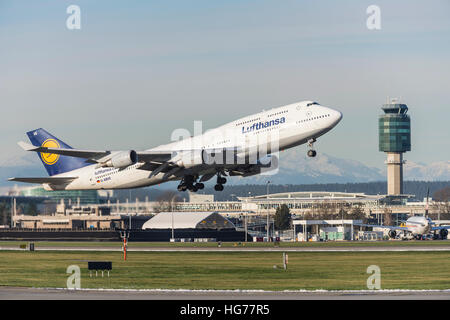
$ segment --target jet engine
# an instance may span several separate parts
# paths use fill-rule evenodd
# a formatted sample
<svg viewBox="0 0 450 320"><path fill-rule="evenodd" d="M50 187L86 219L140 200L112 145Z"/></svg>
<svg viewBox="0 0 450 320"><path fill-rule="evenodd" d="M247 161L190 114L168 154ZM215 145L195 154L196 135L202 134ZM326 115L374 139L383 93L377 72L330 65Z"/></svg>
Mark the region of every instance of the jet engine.
<svg viewBox="0 0 450 320"><path fill-rule="evenodd" d="M446 229L441 229L439 233L440 233L441 239L447 239L448 234L448 230Z"/></svg>
<svg viewBox="0 0 450 320"><path fill-rule="evenodd" d="M106 167L123 168L136 163L138 159L137 153L133 150L129 151L126 151L118 153L112 156L112 158L105 162L102 166Z"/></svg>
<svg viewBox="0 0 450 320"><path fill-rule="evenodd" d="M171 162L173 162L179 166L185 168L189 168L209 162L208 161L208 154L203 150L194 150L190 151L182 151L176 154L174 158L172 158Z"/></svg>
<svg viewBox="0 0 450 320"><path fill-rule="evenodd" d="M389 237L393 239L395 239L397 234L395 230L390 230L388 233Z"/></svg>
<svg viewBox="0 0 450 320"><path fill-rule="evenodd" d="M259 162L256 164L246 165L233 170L230 170L230 176L234 176L238 175L243 177L254 176L252 175L262 174L260 173L271 171L278 168L278 158L275 156L270 156L272 157L268 157L264 162L257 161Z"/></svg>

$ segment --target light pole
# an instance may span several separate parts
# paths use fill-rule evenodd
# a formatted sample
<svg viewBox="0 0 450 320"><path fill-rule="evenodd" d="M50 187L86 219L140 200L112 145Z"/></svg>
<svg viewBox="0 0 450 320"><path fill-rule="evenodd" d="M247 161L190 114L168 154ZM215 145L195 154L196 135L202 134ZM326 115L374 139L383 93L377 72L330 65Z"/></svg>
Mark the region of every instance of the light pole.
<svg viewBox="0 0 450 320"><path fill-rule="evenodd" d="M177 195L175 195L171 198L170 203L170 207L172 222L172 241L175 241L174 234L174 224L173 203L175 201L173 201Z"/></svg>
<svg viewBox="0 0 450 320"><path fill-rule="evenodd" d="M231 198L231 202L233 203L229 204L228 205L228 210L232 210L234 209L233 198L237 195L233 194L230 194Z"/></svg>
<svg viewBox="0 0 450 320"><path fill-rule="evenodd" d="M176 241L174 239L174 221L173 210L171 213L172 222L171 220L172 224L172 238L171 236L172 241Z"/></svg>
<svg viewBox="0 0 450 320"><path fill-rule="evenodd" d="M244 216L245 232L245 242L247 242L248 228L247 214L249 209L248 205L248 201L251 195L251 192L248 192L249 197L247 199L247 211L244 212Z"/></svg>
<svg viewBox="0 0 450 320"><path fill-rule="evenodd" d="M268 196L269 192L269 187L270 181L267 181L267 186L266 199L267 203L266 201L267 209L267 240L269 243L269 227L270 229L269 220L269 200Z"/></svg>

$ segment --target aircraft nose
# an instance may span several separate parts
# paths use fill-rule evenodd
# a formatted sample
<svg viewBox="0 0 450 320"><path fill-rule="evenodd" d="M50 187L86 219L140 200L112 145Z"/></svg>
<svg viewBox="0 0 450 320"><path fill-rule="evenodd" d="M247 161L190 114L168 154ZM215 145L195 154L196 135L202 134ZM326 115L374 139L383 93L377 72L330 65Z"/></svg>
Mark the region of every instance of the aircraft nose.
<svg viewBox="0 0 450 320"><path fill-rule="evenodd" d="M329 113L331 116L331 120L332 124L330 125L334 126L338 124L341 120L343 116L343 114L342 113L338 111L333 109L329 109Z"/></svg>
<svg viewBox="0 0 450 320"><path fill-rule="evenodd" d="M339 122L342 118L343 116L341 112L336 110L335 110L334 114L335 112L336 121Z"/></svg>

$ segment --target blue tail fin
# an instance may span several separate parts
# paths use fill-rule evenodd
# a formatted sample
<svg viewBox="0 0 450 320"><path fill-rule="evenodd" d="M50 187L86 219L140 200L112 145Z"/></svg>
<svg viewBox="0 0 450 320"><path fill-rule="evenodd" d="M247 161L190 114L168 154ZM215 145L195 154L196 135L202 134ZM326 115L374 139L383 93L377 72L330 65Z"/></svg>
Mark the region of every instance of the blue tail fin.
<svg viewBox="0 0 450 320"><path fill-rule="evenodd" d="M44 153L39 153L39 156L49 175L51 176L63 173L77 169L85 166L90 165L85 159L54 154ZM73 149L71 147L62 141L52 135L45 130L41 128L27 132L27 134L31 142L35 146L40 146L56 148L60 148Z"/></svg>

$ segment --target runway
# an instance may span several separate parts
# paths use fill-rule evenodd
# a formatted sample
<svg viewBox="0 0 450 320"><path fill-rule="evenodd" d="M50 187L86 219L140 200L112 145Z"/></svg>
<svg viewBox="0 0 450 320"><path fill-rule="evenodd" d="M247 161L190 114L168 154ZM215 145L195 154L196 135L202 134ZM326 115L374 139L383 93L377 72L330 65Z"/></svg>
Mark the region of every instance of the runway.
<svg viewBox="0 0 450 320"><path fill-rule="evenodd" d="M120 290L106 289L102 290L92 289L68 290L69 289L33 288L0 287L0 300L275 300L385 300L450 300L450 290L382 290L372 291L368 290L326 291L317 290L311 291L304 290L294 291L267 291L257 290L253 291L249 290Z"/></svg>

